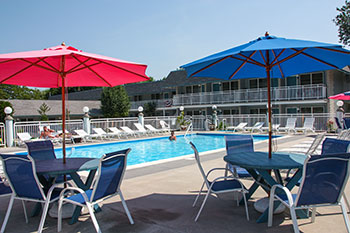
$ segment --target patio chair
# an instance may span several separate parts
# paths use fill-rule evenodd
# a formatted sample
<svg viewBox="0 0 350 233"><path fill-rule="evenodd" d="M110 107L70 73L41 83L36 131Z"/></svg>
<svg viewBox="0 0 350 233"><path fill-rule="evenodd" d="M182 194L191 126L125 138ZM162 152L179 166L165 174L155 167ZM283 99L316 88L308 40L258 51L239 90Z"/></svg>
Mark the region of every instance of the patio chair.
<svg viewBox="0 0 350 233"><path fill-rule="evenodd" d="M104 155L100 160L99 168L98 169L98 173L95 179L93 188L85 191L79 188L75 187L69 187L64 189L61 193L59 201L58 210L58 232L60 232L62 228L62 204L65 202L84 207L87 207L88 210L95 228L96 232L101 232L100 228L96 219L93 208L95 204L99 203L105 200L113 197L119 195L123 206L129 220L131 224L135 224L134 223L122 194L120 187L125 172L126 166L127 156L131 149L130 148L125 150L109 153ZM77 194L70 196L65 197L68 191L76 191Z"/></svg>
<svg viewBox="0 0 350 233"><path fill-rule="evenodd" d="M272 124L272 132L278 132L278 130L280 126L280 124ZM267 133L269 129L268 125L267 127L262 127L261 130L265 132L266 131Z"/></svg>
<svg viewBox="0 0 350 233"><path fill-rule="evenodd" d="M295 127L297 119L298 118L289 118L288 117L287 122L285 127L279 127L278 129L278 133L280 133L282 131L287 133L291 133L293 131L295 134L296 132Z"/></svg>
<svg viewBox="0 0 350 233"><path fill-rule="evenodd" d="M19 139L16 143L18 144L16 145L22 146L20 145L25 145L26 140L27 141L31 141L33 139L31 135L27 132L22 132L24 133L17 133L17 135Z"/></svg>
<svg viewBox="0 0 350 233"><path fill-rule="evenodd" d="M159 122L161 126L161 127L165 132L170 133L170 128L169 123L168 125L165 121L161 120Z"/></svg>
<svg viewBox="0 0 350 233"><path fill-rule="evenodd" d="M340 206L342 210L343 215L346 226L348 232L350 232L350 227L346 209L344 202L343 195L345 186L348 180L350 154L345 154L315 156L309 157L305 162L303 168L303 176L301 184L297 194L293 194L285 187L279 184L272 186L270 194L268 217L268 227L272 226L273 217L274 201L279 200L284 205L290 209L294 232L299 233L297 219L295 210L312 208L312 222L315 222L316 207L333 206Z"/></svg>
<svg viewBox="0 0 350 233"><path fill-rule="evenodd" d="M57 189L56 185L51 186L46 195L40 183L36 174L35 167L35 163L33 159L29 156L17 155L7 155L1 154L0 157L3 163L6 176L10 184L12 191L10 201L8 207L0 232L3 233L5 230L13 205L15 199L25 201L30 201L44 204L44 208L42 214L39 226L37 231L40 233L42 232L44 224L48 210L50 204L58 200L61 189Z"/></svg>
<svg viewBox="0 0 350 233"><path fill-rule="evenodd" d="M71 140L72 143L75 144L76 139L79 139L83 141L84 140L82 136L76 135L75 135L71 133L66 129L65 130L66 136L66 140ZM62 130L59 130L57 131L58 135L62 135Z"/></svg>
<svg viewBox="0 0 350 233"><path fill-rule="evenodd" d="M120 127L123 131L129 135L136 137L137 135L141 135L140 134L139 132L136 132L132 130L128 127L127 126L123 126L121 127Z"/></svg>
<svg viewBox="0 0 350 233"><path fill-rule="evenodd" d="M233 132L240 131L244 131L244 129L247 125L249 123L245 122L242 122L240 123L236 126L230 126L225 129L229 131L232 130Z"/></svg>
<svg viewBox="0 0 350 233"><path fill-rule="evenodd" d="M333 138L327 138L323 141L322 145L322 149L321 154L333 154L344 153L348 153L350 149L349 144L350 146L350 141L346 140L342 140Z"/></svg>
<svg viewBox="0 0 350 233"><path fill-rule="evenodd" d="M244 127L244 131L247 132L251 132L253 133L255 131L262 132L262 128L261 130L262 126L263 128L264 122L257 122L251 127Z"/></svg>
<svg viewBox="0 0 350 233"><path fill-rule="evenodd" d="M110 135L101 128L93 128L93 130L96 134L100 136L101 139L110 139Z"/></svg>
<svg viewBox="0 0 350 233"><path fill-rule="evenodd" d="M305 118L303 127L295 127L295 130L298 131L302 131L304 134L308 132L306 131L312 131L310 132L315 133L314 124L315 120L316 119L312 117L308 117L306 118Z"/></svg>
<svg viewBox="0 0 350 233"><path fill-rule="evenodd" d="M254 148L253 137L250 135L228 135L230 136L225 136L226 146L226 151L227 155L234 153L247 152L254 152ZM227 171L229 170L233 173L235 177L242 178L246 178L251 177L247 170L238 166L234 166L228 163L226 163L225 177L226 176L228 175Z"/></svg>
<svg viewBox="0 0 350 233"><path fill-rule="evenodd" d="M350 138L350 129L345 129L347 130L343 130L338 134L337 139L344 140L349 140Z"/></svg>
<svg viewBox="0 0 350 233"><path fill-rule="evenodd" d="M203 190L205 185L208 190L197 215L195 219L197 221L201 213L210 194L214 194L216 195L222 193L235 192L235 193L239 192L242 193L243 198L245 205L246 217L249 222L249 216L246 197L245 195L247 191L242 183L236 178L232 176L221 176L216 178L211 181L208 180L208 176L210 175L212 171L219 170L228 170L225 168L217 168L211 169L206 175L201 165L200 159L198 151L193 143L189 142L191 146L194 151L196 161L201 174L204 180L200 190L193 204L193 208L196 204Z"/></svg>
<svg viewBox="0 0 350 233"><path fill-rule="evenodd" d="M86 132L84 131L86 130L79 129L78 130L74 130L74 132L82 138L84 142L91 141L93 140L91 139L98 139L98 138L102 139L100 135L96 134L89 134Z"/></svg>
<svg viewBox="0 0 350 233"><path fill-rule="evenodd" d="M125 132L120 130L116 127L109 127L108 130L111 131L111 134L119 137L118 138L122 137L120 136L125 136L127 138L128 135L130 135Z"/></svg>
<svg viewBox="0 0 350 233"><path fill-rule="evenodd" d="M146 130L140 123L134 123L134 124L137 129L139 133L140 134L147 135L151 133L151 132Z"/></svg>
<svg viewBox="0 0 350 233"><path fill-rule="evenodd" d="M152 126L153 125L147 124L144 126L151 132L155 134L160 134L164 132L163 130L157 129Z"/></svg>

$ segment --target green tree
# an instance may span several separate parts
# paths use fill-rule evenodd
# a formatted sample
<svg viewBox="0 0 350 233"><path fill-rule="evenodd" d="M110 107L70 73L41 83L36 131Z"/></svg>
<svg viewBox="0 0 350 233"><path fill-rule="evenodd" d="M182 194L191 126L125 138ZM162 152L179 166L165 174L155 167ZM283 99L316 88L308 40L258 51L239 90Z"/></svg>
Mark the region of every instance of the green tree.
<svg viewBox="0 0 350 233"><path fill-rule="evenodd" d="M107 87L103 88L102 94L101 97L101 109L104 116L108 118L121 117L125 117L129 115L130 103L129 98L125 89L124 86L117 86L115 87Z"/></svg>
<svg viewBox="0 0 350 233"><path fill-rule="evenodd" d="M43 99L43 92L37 89L34 89L22 86L9 85L1 84L0 87L0 99Z"/></svg>
<svg viewBox="0 0 350 233"><path fill-rule="evenodd" d="M3 122L5 121L6 114L4 113L4 109L9 106L10 107L13 109L13 107L11 103L7 101L0 101L0 121ZM13 115L14 111L10 114Z"/></svg>
<svg viewBox="0 0 350 233"><path fill-rule="evenodd" d="M46 113L50 111L52 109L44 102L39 108L37 111L38 111L38 112L41 116L41 121L48 121L49 119Z"/></svg>
<svg viewBox="0 0 350 233"><path fill-rule="evenodd" d="M149 102L144 105L144 110L145 116L155 116L156 114L156 109L157 105L156 102Z"/></svg>
<svg viewBox="0 0 350 233"><path fill-rule="evenodd" d="M338 28L338 33L339 41L345 45L349 45L350 43L350 2L347 0L346 0L344 5L340 8L336 8L336 9L339 13L333 20L333 21Z"/></svg>

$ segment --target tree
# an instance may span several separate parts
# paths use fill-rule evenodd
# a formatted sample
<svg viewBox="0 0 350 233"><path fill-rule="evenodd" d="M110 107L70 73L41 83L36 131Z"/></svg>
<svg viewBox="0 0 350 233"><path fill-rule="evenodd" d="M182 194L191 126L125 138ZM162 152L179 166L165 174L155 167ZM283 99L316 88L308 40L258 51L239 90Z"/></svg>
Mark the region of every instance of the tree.
<svg viewBox="0 0 350 233"><path fill-rule="evenodd" d="M144 106L144 110L145 116L155 116L156 114L156 109L157 105L156 102L147 102Z"/></svg>
<svg viewBox="0 0 350 233"><path fill-rule="evenodd" d="M338 28L338 33L339 41L345 45L350 45L350 2L347 0L345 1L345 5L340 8L336 8L336 9L339 13L333 20L333 21L336 25Z"/></svg>
<svg viewBox="0 0 350 233"><path fill-rule="evenodd" d="M13 109L13 107L11 103L7 101L0 101L0 121L3 122L5 121L6 114L4 113L4 109L9 106L10 107ZM13 115L14 111L10 114Z"/></svg>
<svg viewBox="0 0 350 233"><path fill-rule="evenodd" d="M45 91L44 91L43 95L46 100L47 98L48 100L49 96L57 95L61 95L62 91L61 88L51 88ZM99 88L101 87L68 87L66 91L68 91L68 93L70 93L82 91L94 89Z"/></svg>
<svg viewBox="0 0 350 233"><path fill-rule="evenodd" d="M0 99L43 99L43 92L37 89L34 89L22 86L8 85L3 84L1 85L0 86Z"/></svg>
<svg viewBox="0 0 350 233"><path fill-rule="evenodd" d="M41 121L48 121L49 119L46 113L52 109L44 102L39 108L37 111L38 111L38 112L41 116Z"/></svg>
<svg viewBox="0 0 350 233"><path fill-rule="evenodd" d="M101 109L104 116L108 118L121 117L125 117L129 115L130 103L129 98L125 89L124 86L117 86L115 87L107 87L103 88L102 94L101 97Z"/></svg>

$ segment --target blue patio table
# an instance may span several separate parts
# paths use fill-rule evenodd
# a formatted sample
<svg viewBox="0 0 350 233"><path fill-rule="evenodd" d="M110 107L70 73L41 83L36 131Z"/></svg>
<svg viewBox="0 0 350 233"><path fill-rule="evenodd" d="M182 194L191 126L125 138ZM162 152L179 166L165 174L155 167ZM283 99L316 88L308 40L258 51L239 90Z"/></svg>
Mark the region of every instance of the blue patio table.
<svg viewBox="0 0 350 233"><path fill-rule="evenodd" d="M89 189L91 185L96 172L99 165L99 159L87 158L66 158L66 162L64 165L62 159L39 160L35 162L36 170L41 183L43 184L45 189L49 189L54 182L53 177L64 175L70 175L72 179L78 187L84 190ZM74 224L77 221L81 211L81 206L76 206L70 222L70 224ZM85 183L84 183L81 178L77 172L79 171L90 171ZM40 207L39 210L35 210L40 212ZM46 179L50 176L51 178Z"/></svg>
<svg viewBox="0 0 350 233"><path fill-rule="evenodd" d="M302 154L288 153L272 153L272 158L268 158L268 152L242 152L238 153L233 153L224 157L225 161L233 165L237 165L246 169L254 179L255 181L252 185L248 190L247 199L248 199L252 196L259 186L263 188L265 192L269 194L271 187L275 184L282 184L290 190L297 184L300 179L302 175L302 168L305 160L307 156ZM289 181L285 184L283 184L283 180L280 173L280 169L297 169L297 171ZM268 207L263 214L259 217L257 221L258 223L267 222L268 212ZM274 178L271 174L270 170L274 171L275 176ZM273 206L277 208L278 204Z"/></svg>

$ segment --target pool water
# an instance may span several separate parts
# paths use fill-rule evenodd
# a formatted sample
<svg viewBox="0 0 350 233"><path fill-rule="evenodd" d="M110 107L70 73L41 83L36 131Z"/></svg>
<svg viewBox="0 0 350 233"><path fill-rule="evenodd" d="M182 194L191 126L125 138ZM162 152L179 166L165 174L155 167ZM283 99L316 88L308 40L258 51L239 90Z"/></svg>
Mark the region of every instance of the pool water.
<svg viewBox="0 0 350 233"><path fill-rule="evenodd" d="M128 156L127 164L132 165L161 160L190 154L194 154L191 147L183 136L177 136L177 141L171 141L166 137L139 140L124 142L116 142L84 146L76 146L74 151L72 152L71 148L66 149L67 157L83 157L100 158L103 154L129 148L131 148L131 151ZM203 152L212 150L225 148L225 139L223 134L195 134L187 136L187 140L193 141L200 153ZM257 135L253 136L255 142L268 139L268 136ZM62 149L56 149L55 151L57 158L62 158Z"/></svg>

